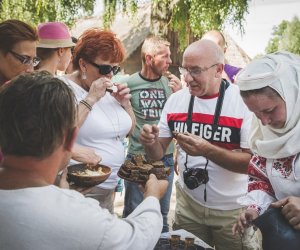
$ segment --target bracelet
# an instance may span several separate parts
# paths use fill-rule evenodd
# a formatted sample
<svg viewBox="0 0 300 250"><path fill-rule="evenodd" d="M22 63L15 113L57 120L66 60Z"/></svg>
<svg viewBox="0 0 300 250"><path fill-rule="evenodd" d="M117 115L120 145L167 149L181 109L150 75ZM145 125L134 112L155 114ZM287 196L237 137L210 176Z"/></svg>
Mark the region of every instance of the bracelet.
<svg viewBox="0 0 300 250"><path fill-rule="evenodd" d="M92 106L87 102L85 100L81 100L80 103L84 105L87 109L89 109L90 112L92 110Z"/></svg>

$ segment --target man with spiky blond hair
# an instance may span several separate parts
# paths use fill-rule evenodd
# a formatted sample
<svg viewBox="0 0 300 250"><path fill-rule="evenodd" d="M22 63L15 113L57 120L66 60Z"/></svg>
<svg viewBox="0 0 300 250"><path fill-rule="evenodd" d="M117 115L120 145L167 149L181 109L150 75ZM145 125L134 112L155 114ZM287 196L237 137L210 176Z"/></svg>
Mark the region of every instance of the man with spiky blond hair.
<svg viewBox="0 0 300 250"><path fill-rule="evenodd" d="M131 137L129 139L129 145L127 159L131 160L135 154L136 155L145 154L143 147L139 142L140 128L146 123L157 124L161 116L161 112L168 97L174 92L181 89L181 84L178 78L171 74L169 79L163 75L168 69L172 62L170 57L171 53L169 48L170 43L164 39L156 36L152 36L145 39L141 49L142 68L141 71L133 74L127 79L127 83L132 95L131 102L136 118L136 126ZM161 159L166 167L171 167L171 173L168 178L169 184L167 192L160 202L164 223L163 232L169 231L168 220L167 216L169 211L171 193L172 189L174 163L173 158L174 145L172 143L166 152L166 154ZM140 191L137 184L125 181L125 197L123 217L127 217L143 200L143 195Z"/></svg>

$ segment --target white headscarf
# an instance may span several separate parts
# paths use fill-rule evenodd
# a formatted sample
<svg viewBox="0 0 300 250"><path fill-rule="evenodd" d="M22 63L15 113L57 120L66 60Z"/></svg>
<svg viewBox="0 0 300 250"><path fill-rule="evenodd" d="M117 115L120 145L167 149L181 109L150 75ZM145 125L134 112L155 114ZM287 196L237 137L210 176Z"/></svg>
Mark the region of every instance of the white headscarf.
<svg viewBox="0 0 300 250"><path fill-rule="evenodd" d="M277 129L271 127L267 125L263 126L259 118L253 117L252 127L249 141L249 145L252 151L265 158L277 159L295 155L300 153L300 76L300 57L288 52L275 52L277 53L266 55L265 57L253 61L237 75L236 80L240 90L244 91L258 89L268 86L274 89L282 98L286 104L287 119L283 128Z"/></svg>

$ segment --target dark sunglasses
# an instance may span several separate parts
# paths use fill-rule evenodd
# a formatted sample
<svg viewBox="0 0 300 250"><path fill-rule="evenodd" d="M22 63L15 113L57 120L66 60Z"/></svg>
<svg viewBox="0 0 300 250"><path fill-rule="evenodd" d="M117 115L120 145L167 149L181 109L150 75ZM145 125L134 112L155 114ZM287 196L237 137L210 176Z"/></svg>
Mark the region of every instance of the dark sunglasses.
<svg viewBox="0 0 300 250"><path fill-rule="evenodd" d="M38 57L33 57L33 58L29 56L21 55L11 50L7 51L10 53L18 60L23 64L29 66L33 65L32 66L34 67L38 65L40 63L41 59Z"/></svg>
<svg viewBox="0 0 300 250"><path fill-rule="evenodd" d="M95 63L90 61L89 62L90 64L98 68L100 74L102 75L106 75L111 73L112 71L115 76L120 70L120 67L119 66L103 65L105 64L99 65Z"/></svg>

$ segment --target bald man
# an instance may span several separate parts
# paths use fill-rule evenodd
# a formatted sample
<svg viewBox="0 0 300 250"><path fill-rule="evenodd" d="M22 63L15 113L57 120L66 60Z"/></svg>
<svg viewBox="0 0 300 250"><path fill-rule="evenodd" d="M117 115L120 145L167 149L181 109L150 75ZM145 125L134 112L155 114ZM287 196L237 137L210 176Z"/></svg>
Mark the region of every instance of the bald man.
<svg viewBox="0 0 300 250"><path fill-rule="evenodd" d="M216 30L211 30L209 31L203 35L201 39L206 39L212 41L218 45L224 52L225 55L227 48L226 41L224 36L220 31ZM233 83L236 75L242 69L229 64L224 63L224 70L222 74L222 77L228 80Z"/></svg>
<svg viewBox="0 0 300 250"><path fill-rule="evenodd" d="M189 86L171 95L164 107L158 126L147 124L143 126L140 136L140 141L143 145L148 156L155 160L162 157L173 137L177 139L179 178L176 184L176 204L174 229L184 229L192 233L217 249L239 250L244 249L261 249L256 240L257 235L253 233L253 229L249 228L242 241L239 237L234 237L231 232L231 228L240 212L244 209L236 200L247 192L247 167L251 156L249 152L247 142L251 121L251 114L240 97L238 87L221 78L224 66L224 55L223 50L213 42L203 39L189 45L183 55L183 63L180 71Z"/></svg>

